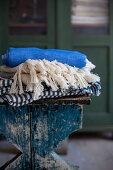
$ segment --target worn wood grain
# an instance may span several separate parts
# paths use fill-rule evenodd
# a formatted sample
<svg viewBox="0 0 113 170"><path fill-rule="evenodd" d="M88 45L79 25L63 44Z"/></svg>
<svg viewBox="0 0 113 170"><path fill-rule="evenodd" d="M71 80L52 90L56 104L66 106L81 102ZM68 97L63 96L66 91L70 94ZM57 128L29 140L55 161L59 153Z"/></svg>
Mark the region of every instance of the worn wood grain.
<svg viewBox="0 0 113 170"><path fill-rule="evenodd" d="M53 151L60 144L73 132L80 129L82 126L82 110L81 101L87 104L91 100L87 97L79 97L73 98L65 97L65 98L41 100L31 104L19 108L6 105L0 105L0 132L4 134L5 137L21 151L17 156L3 167L1 168L8 167L5 169L11 170L15 169L19 170L24 169L29 170L44 170L42 169L49 170L74 170L79 168L71 165L62 159Z"/></svg>

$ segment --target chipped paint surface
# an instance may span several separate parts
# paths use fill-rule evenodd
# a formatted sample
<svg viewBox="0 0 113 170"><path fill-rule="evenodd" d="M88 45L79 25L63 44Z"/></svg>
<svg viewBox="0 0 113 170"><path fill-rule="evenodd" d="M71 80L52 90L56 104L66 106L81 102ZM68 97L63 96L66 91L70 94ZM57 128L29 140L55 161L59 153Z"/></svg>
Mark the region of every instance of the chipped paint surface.
<svg viewBox="0 0 113 170"><path fill-rule="evenodd" d="M31 110L32 124L32 130L33 128L32 135L32 154L33 166L33 170L37 169L41 169L45 168L51 170L63 170L67 169L68 170L75 169L77 168L71 166L66 162L59 157L53 150L58 147L58 145L66 139L70 134L76 130L80 129L82 124L82 120L81 107L77 105L63 105L59 104L61 105L48 105L32 106Z"/></svg>
<svg viewBox="0 0 113 170"><path fill-rule="evenodd" d="M73 104L62 105L62 102L58 105L51 104L47 105L48 104L34 105L24 106L19 108L15 108L10 106L1 106L0 113L0 131L6 136L7 140L8 140L15 145L21 150L22 154L13 162L6 168L8 169L15 170L15 169L19 170L23 169L30 170L72 170L79 169L76 167L71 165L65 161L53 151L62 142L73 132L76 130L80 129L82 124L82 114L81 106Z"/></svg>
<svg viewBox="0 0 113 170"><path fill-rule="evenodd" d="M20 108L16 108L9 106L0 106L0 127L1 131L0 132L5 136L7 140L17 147L23 154L21 156L8 166L7 170L12 170L18 167L18 170L20 170L25 167L29 167L28 166L30 163L30 121L29 114L27 106L22 107ZM26 118L27 116L27 120Z"/></svg>

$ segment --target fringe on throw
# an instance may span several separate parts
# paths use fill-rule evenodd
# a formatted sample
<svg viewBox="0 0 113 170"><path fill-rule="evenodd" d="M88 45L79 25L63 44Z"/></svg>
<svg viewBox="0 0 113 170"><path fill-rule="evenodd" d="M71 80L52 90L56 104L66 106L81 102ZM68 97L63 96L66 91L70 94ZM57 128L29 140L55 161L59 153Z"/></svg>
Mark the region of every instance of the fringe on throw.
<svg viewBox="0 0 113 170"><path fill-rule="evenodd" d="M74 89L81 88L87 88L90 82L91 83L100 82L100 77L90 72L95 66L91 63L88 60L85 68L79 69L78 68L69 66L70 65L60 63L55 60L51 62L47 60L30 60L30 59L25 62L26 63L21 64L13 69L13 71L15 70L16 72L13 78L15 80L14 81L11 87L10 94L18 93L21 94L24 92L23 88L23 84L27 86L26 87L25 91L32 92L34 93L34 100L37 100L41 94L44 89L44 87L42 83L43 82L54 91L56 91L59 89L63 92L70 88L70 87Z"/></svg>

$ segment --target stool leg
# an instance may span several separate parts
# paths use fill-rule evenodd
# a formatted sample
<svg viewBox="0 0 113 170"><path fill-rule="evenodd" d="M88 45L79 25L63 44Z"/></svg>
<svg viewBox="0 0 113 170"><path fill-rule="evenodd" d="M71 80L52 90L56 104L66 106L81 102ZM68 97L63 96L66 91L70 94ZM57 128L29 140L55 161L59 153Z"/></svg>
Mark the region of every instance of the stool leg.
<svg viewBox="0 0 113 170"><path fill-rule="evenodd" d="M46 154L45 158L41 157L37 154L35 156L35 163L36 161L35 169L42 170L42 169L47 170L77 170L80 168L77 166L73 166L69 164L69 163L65 161L58 155L53 151L52 151L47 155Z"/></svg>
<svg viewBox="0 0 113 170"><path fill-rule="evenodd" d="M58 147L58 145L62 143L72 132L81 128L82 120L81 107L77 105L70 105L62 106L64 105L57 106L53 106L47 105L49 106L31 106L31 110L32 130L32 164L33 170L77 170L78 168L77 166L73 166L68 163L65 161L59 156L54 152L54 149Z"/></svg>
<svg viewBox="0 0 113 170"><path fill-rule="evenodd" d="M21 155L16 158L14 158L16 159L11 161L13 162L9 162L11 163L4 169L9 170L31 170L32 169L31 164L29 161L29 158L27 162L26 158L27 160L26 155L27 154L23 154L23 152ZM5 167L4 165L3 167Z"/></svg>
<svg viewBox="0 0 113 170"><path fill-rule="evenodd" d="M0 131L7 139L9 141L13 144L17 144L16 145L22 153L19 157L10 164L8 168L12 170L21 170L19 169L28 170L70 170L77 169L77 167L69 164L58 156L54 151L54 149L58 147L59 144L63 141L73 132L80 129L82 124L82 120L81 107L77 105L38 105L33 105L29 106L26 106L18 108L14 108L10 106L1 106L0 121Z"/></svg>
<svg viewBox="0 0 113 170"><path fill-rule="evenodd" d="M5 169L12 170L19 170L24 169L28 170L31 169L31 159L30 142L30 115L29 110L26 106L19 108L14 108L10 106L1 106L0 115L0 125L1 133L5 136L7 140L15 146L21 153L17 155L14 159L6 163L3 167L8 167Z"/></svg>

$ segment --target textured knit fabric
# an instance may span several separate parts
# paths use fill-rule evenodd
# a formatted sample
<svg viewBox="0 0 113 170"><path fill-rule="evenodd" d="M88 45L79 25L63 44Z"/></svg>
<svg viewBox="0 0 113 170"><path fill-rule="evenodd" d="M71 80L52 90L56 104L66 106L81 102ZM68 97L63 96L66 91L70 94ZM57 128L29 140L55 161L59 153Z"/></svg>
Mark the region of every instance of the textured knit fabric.
<svg viewBox="0 0 113 170"><path fill-rule="evenodd" d="M11 67L13 67L17 66L22 63L29 59L38 59L42 60L45 59L51 61L56 60L61 63L71 65L69 66L74 66L78 68L82 68L86 66L86 55L83 54L79 52L75 51L60 50L52 49L46 49L32 48L9 48L9 49L6 54L2 56L2 63Z"/></svg>

